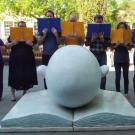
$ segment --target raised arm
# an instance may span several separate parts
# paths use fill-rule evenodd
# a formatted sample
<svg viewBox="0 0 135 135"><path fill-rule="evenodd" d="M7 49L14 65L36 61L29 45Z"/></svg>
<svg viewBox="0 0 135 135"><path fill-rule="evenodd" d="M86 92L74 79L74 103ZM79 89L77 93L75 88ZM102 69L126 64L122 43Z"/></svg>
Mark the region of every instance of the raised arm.
<svg viewBox="0 0 135 135"><path fill-rule="evenodd" d="M75 34L74 37L78 43L78 45L83 45L84 43L84 41L82 37L78 35Z"/></svg>
<svg viewBox="0 0 135 135"><path fill-rule="evenodd" d="M18 44L19 43L15 40L11 42L9 37L8 40L5 44L6 49L7 48L11 48L13 46Z"/></svg>
<svg viewBox="0 0 135 135"><path fill-rule="evenodd" d="M51 31L54 35L56 38L57 44L60 44L60 40L59 35L56 29L53 27L51 30Z"/></svg>
<svg viewBox="0 0 135 135"><path fill-rule="evenodd" d="M38 33L37 40L38 45L42 45L46 37L48 30L46 28L42 31L42 35L41 33Z"/></svg>

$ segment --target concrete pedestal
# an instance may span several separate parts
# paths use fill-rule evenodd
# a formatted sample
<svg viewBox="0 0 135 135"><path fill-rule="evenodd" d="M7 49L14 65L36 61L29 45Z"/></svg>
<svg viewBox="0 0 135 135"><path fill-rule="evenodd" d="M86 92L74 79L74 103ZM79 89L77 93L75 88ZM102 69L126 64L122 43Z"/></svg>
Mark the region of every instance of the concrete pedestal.
<svg viewBox="0 0 135 135"><path fill-rule="evenodd" d="M125 97L120 93L109 91L102 91L101 89L98 95L92 102L87 105L83 107L79 108L73 110L65 108L54 103L49 97L46 91L44 90L37 92L29 93L22 97L6 116L5 116L1 122L0 134L9 135L21 135L25 134L25 135L29 134L42 135L84 135L120 135L118 134L127 135L134 135L135 131L135 110L129 103Z"/></svg>

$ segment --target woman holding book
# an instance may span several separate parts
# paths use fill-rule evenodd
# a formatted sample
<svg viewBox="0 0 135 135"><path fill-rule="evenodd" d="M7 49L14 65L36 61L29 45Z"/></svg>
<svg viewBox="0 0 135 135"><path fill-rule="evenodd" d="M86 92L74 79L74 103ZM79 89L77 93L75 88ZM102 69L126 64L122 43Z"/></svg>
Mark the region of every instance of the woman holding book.
<svg viewBox="0 0 135 135"><path fill-rule="evenodd" d="M1 51L1 48L4 44L2 40L0 38L0 102L2 100L3 88L3 70L4 64Z"/></svg>
<svg viewBox="0 0 135 135"><path fill-rule="evenodd" d="M129 64L129 54L128 49L130 49L130 46L129 48L128 43L124 42L122 43L117 43L113 45L112 46L115 51L114 52L114 59L115 75L115 79L116 91L119 92L120 92L120 85L121 73L121 69L123 69L124 85L124 93L126 97L128 93L129 78L128 80ZM117 25L117 29L124 29L124 30L128 29L128 27L126 23L125 22L121 22Z"/></svg>
<svg viewBox="0 0 135 135"><path fill-rule="evenodd" d="M23 90L23 94L25 94L26 93L28 89L33 87L33 85L37 85L37 78L36 67L35 60L33 52L33 47L35 43L36 45L36 40L34 37L34 41L29 41L31 40L26 41L22 40L23 41L19 41L13 40L11 41L10 37L9 36L8 41L6 44L6 47L11 48L11 51L9 59L9 75L8 84L11 88L11 91L12 101L16 101L15 90ZM18 27L26 27L26 23L24 21L20 21L18 24Z"/></svg>
<svg viewBox="0 0 135 135"><path fill-rule="evenodd" d="M85 45L88 46L90 46L90 51L94 54L98 61L100 66L108 64L107 63L107 57L106 52L107 48L109 45L109 38L105 38L104 35L104 33L103 32L97 33L93 32L95 33L92 33L92 37L91 38L87 37L86 36L86 41ZM103 22L103 16L102 16L98 14L98 16L97 14L94 18L94 22L97 24L102 24ZM100 87L101 89L105 89L106 81L106 77L104 77L101 79L101 83Z"/></svg>

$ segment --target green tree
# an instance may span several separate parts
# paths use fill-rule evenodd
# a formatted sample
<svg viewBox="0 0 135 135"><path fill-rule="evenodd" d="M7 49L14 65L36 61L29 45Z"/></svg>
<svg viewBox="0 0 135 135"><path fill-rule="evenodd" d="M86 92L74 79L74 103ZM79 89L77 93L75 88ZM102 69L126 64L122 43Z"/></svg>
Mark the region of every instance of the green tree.
<svg viewBox="0 0 135 135"><path fill-rule="evenodd" d="M0 19L3 19L5 14L7 13L4 11L7 11L7 1L9 0L0 0Z"/></svg>
<svg viewBox="0 0 135 135"><path fill-rule="evenodd" d="M64 20L67 20L71 12L75 12L79 17L81 21L88 22L92 22L93 20L93 16L94 16L99 13L100 14L104 16L105 23L106 22L107 22L111 23L114 28L118 22L121 20L129 21L133 22L135 21L134 17L135 13L134 11L135 7L135 4L129 4L128 0L124 0L120 3L117 3L117 0L0 0L0 9L1 17L0 19L4 18L4 16L8 15L16 17L20 16L27 17L37 18L38 17L44 16L44 12L49 9L52 10L53 10L57 17L61 17L63 21Z"/></svg>
<svg viewBox="0 0 135 135"><path fill-rule="evenodd" d="M93 20L93 16L97 15L95 14L100 14L104 16L106 15L107 7L108 0L82 0L84 1L80 0L77 0L77 6L78 4L77 8L78 6L78 11L80 15L80 19L86 22L92 22Z"/></svg>
<svg viewBox="0 0 135 135"><path fill-rule="evenodd" d="M36 18L44 15L44 12L49 9L55 11L53 12L57 15L55 16L61 16L63 20L65 20L67 19L70 12L75 11L75 5L73 4L74 2L74 0L54 0L56 1L52 0L8 0L1 2L1 7L3 7L5 6L2 5L6 5L5 7L7 7L6 9L2 9L2 8L0 10L2 12L6 12L6 14L17 17L18 16L31 17Z"/></svg>
<svg viewBox="0 0 135 135"><path fill-rule="evenodd" d="M135 14L134 10L135 8L135 1L133 2L134 1L130 2L128 0L124 0L121 6L120 13L119 11L119 16L118 16L120 20L124 20L124 21L128 22L129 25L133 25L131 24L135 23L135 16L134 18Z"/></svg>
<svg viewBox="0 0 135 135"><path fill-rule="evenodd" d="M112 24L112 27L116 27L117 23L118 20L117 20L120 8L118 5L117 1L115 0L110 0L109 4L108 2L108 7L106 17L106 21Z"/></svg>

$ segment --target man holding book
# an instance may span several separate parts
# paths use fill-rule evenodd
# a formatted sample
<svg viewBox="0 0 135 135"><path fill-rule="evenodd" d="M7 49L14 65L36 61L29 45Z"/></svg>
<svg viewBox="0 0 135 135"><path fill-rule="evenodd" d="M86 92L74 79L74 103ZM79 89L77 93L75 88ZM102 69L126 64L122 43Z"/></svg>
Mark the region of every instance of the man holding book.
<svg viewBox="0 0 135 135"><path fill-rule="evenodd" d="M88 30L86 40L86 46L90 46L90 51L94 54L98 61L100 66L108 64L107 63L107 57L106 52L109 41L109 38L105 37L105 33L101 31L98 30L96 33L96 31L91 33L92 34L88 34L90 33L89 31L89 27ZM97 26L94 24L95 26L94 27L99 27L100 30L101 26L100 24L104 23L103 22L103 16L99 15L97 15L94 17L94 21L97 25ZM106 77L103 77L101 81L100 89L101 87L101 89L105 89L106 81Z"/></svg>
<svg viewBox="0 0 135 135"><path fill-rule="evenodd" d="M49 60L50 58L53 54L58 48L59 41L60 37L60 33L58 33L57 29L54 27L53 26L49 32L49 29L45 28L40 32L38 34L38 43L39 45L43 45L43 49L42 60L42 64L44 65L48 65ZM45 13L46 18L54 18L54 14L53 11L49 10Z"/></svg>
<svg viewBox="0 0 135 135"><path fill-rule="evenodd" d="M83 45L84 43L84 26L83 22L78 22L77 20L77 16L75 14L71 13L69 17L69 20L67 22L63 22L62 25L62 43L66 45Z"/></svg>

